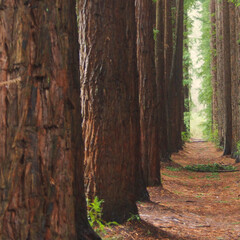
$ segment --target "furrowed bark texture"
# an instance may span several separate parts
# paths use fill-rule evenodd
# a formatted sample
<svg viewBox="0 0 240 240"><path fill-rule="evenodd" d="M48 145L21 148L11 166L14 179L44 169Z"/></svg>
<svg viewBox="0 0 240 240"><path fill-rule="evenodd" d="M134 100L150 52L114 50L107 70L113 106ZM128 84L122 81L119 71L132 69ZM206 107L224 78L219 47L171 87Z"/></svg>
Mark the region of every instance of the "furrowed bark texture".
<svg viewBox="0 0 240 240"><path fill-rule="evenodd" d="M153 29L155 22L155 5L152 1L146 0L137 0L136 3L137 36L137 54L139 78L139 94L140 116L141 140L141 158L145 183L149 186L158 185L160 184L160 159L158 141L159 130L158 123L157 98L156 79L156 75L154 59L154 42Z"/></svg>
<svg viewBox="0 0 240 240"><path fill-rule="evenodd" d="M217 122L219 142L220 146L224 146L224 102L222 97L224 92L223 85L223 60L222 62L223 54L223 38L222 11L222 6L217 0L216 2L216 37L217 41L216 45L217 51L216 49L217 59L217 94L217 104L218 102L217 111Z"/></svg>
<svg viewBox="0 0 240 240"><path fill-rule="evenodd" d="M230 41L231 51L230 56L231 54L231 67L232 97L232 156L236 158L237 162L240 162L239 148L240 132L240 110L239 106L240 98L240 93L239 95L240 87L239 83L240 75L240 64L239 66L240 58L240 41L239 43L240 35L240 11L239 6L237 9L233 3L229 3L230 9L230 36L231 40Z"/></svg>
<svg viewBox="0 0 240 240"><path fill-rule="evenodd" d="M232 144L232 115L231 94L231 59L230 52L231 48L230 47L230 23L229 8L229 4L226 0L222 2L223 6L223 57L224 61L223 63L224 69L224 73L223 77L224 81L223 87L224 85L224 94L223 92L224 98L224 155L228 155L231 154Z"/></svg>
<svg viewBox="0 0 240 240"><path fill-rule="evenodd" d="M170 96L168 91L170 80L170 75L172 62L173 52L173 24L172 19L173 21L172 10L173 0L165 0L164 22L164 70L165 88L166 100L166 104L167 134L167 139L168 149L167 149L169 156L171 153L171 149L170 144L171 142L169 136L170 138L170 128L171 126L169 118L169 110L168 112L169 104L168 106Z"/></svg>
<svg viewBox="0 0 240 240"><path fill-rule="evenodd" d="M85 142L85 160L86 168L85 173L87 194L92 199L95 195L104 200L103 211L103 218L106 220L114 220L120 222L129 218L130 214L137 214L137 208L135 202L139 199L139 195L147 195L146 189L143 183L143 178L141 174L140 153L140 136L138 86L136 55L136 32L134 0L123 1L119 0L115 1L110 0L88 1L81 0L79 4L81 25L80 28L80 71L82 87L81 91L83 118L83 127Z"/></svg>
<svg viewBox="0 0 240 240"><path fill-rule="evenodd" d="M0 120L0 197L1 201L0 212L0 236L1 240L75 239L98 239L89 226L87 220L83 181L83 145L81 137L80 98L77 28L76 24L75 1L62 0L58 1L19 1L8 0L1 1L0 20L0 84L14 79L15 83L7 85L0 85L0 107L1 111Z"/></svg>
<svg viewBox="0 0 240 240"><path fill-rule="evenodd" d="M169 106L168 111L168 116L170 124L169 131L169 144L170 152L175 152L181 149L182 145L181 135L183 123L183 109L182 102L184 97L183 96L183 29L183 19L184 13L183 4L183 0L178 0L177 2L176 25L175 38L173 54L171 69L170 75L170 79L168 87L168 102Z"/></svg>
<svg viewBox="0 0 240 240"><path fill-rule="evenodd" d="M156 72L157 94L158 114L159 136L159 150L161 161L166 161L168 158L168 136L167 127L168 129L167 120L167 116L166 109L167 111L166 100L166 89L164 69L164 13L165 5L164 0L157 0L156 5L156 27L157 31L155 45L155 60Z"/></svg>

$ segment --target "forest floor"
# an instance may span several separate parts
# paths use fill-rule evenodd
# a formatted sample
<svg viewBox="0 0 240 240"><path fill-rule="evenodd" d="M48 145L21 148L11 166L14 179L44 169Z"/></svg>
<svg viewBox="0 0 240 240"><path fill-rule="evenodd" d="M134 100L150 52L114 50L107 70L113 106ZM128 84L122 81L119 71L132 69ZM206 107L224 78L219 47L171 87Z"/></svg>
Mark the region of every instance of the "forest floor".
<svg viewBox="0 0 240 240"><path fill-rule="evenodd" d="M240 171L240 164L235 164L235 160L229 157L222 157L222 151L216 149L212 143L204 142L192 142L186 144L183 150L172 156L173 162L162 165L162 178L163 188L157 187L152 187L148 188L151 200L148 202L139 202L138 204L140 219L134 221L130 221L123 225L116 226L107 230L107 235L102 239L117 240L123 239L130 240L138 240L136 239L149 240L161 239L168 240L179 240L183 239L188 240L198 239L205 240L240 240L240 172L223 172L219 173L193 172L181 168L187 165L198 164L218 163L236 166Z"/></svg>

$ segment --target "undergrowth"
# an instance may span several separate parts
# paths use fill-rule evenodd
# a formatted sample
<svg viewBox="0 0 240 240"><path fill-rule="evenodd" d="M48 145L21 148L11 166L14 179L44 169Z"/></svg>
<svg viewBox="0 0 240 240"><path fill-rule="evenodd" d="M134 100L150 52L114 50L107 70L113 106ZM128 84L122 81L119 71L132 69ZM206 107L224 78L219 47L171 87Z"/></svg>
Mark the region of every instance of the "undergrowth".
<svg viewBox="0 0 240 240"><path fill-rule="evenodd" d="M191 165L187 165L187 166L183 168L190 171L203 172L211 172L228 171L232 171L236 170L236 167L229 165L221 165L217 163L213 163L215 164L201 164Z"/></svg>
<svg viewBox="0 0 240 240"><path fill-rule="evenodd" d="M118 223L116 222L107 222L102 219L102 205L104 202L104 200L101 200L96 196L91 203L89 199L87 199L87 200L88 220L90 225L98 234L102 233L106 233L105 229L106 227L110 227L113 225L118 225Z"/></svg>

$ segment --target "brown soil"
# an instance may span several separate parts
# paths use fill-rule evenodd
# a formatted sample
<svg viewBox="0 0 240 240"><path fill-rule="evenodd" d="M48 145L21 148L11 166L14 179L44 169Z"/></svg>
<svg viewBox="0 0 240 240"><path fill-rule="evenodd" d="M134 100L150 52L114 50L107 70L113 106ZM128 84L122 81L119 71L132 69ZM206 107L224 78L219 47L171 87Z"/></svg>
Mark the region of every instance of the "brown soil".
<svg viewBox="0 0 240 240"><path fill-rule="evenodd" d="M240 240L240 172L209 173L195 172L187 171L179 167L194 164L223 163L221 164L233 165L240 169L240 164L235 164L235 160L229 157L223 157L222 152L216 149L213 144L206 142L194 142L186 144L184 150L172 156L173 162L162 165L162 176L163 188L157 187L148 188L151 201L138 203L141 220L128 222L128 223L109 229L104 239L144 239L148 240L161 239L184 239L189 240L194 239L211 240L215 239L224 240Z"/></svg>

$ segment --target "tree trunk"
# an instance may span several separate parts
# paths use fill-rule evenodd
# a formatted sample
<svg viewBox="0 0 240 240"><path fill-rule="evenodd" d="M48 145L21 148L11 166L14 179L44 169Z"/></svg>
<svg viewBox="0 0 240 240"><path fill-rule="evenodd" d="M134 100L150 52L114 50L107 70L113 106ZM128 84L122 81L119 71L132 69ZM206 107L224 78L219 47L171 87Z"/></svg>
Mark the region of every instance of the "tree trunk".
<svg viewBox="0 0 240 240"><path fill-rule="evenodd" d="M153 27L155 23L154 13L155 9L155 6L153 2L148 0L137 0L136 3L137 35L137 54L139 78L139 93L140 115L141 139L141 158L145 182L147 186L160 185L160 161L158 141L159 131L157 113L157 100L156 77L154 58L154 44Z"/></svg>
<svg viewBox="0 0 240 240"><path fill-rule="evenodd" d="M173 25L172 20L173 22L172 9L173 0L165 0L164 25L164 74L165 84L166 104L166 111L167 127L166 125L167 131L167 141L168 149L167 149L169 156L171 153L171 149L170 128L171 126L169 116L169 102L170 96L168 91L169 87L170 77L171 68L173 53Z"/></svg>
<svg viewBox="0 0 240 240"><path fill-rule="evenodd" d="M168 160L168 143L167 120L167 116L166 89L165 79L164 66L164 11L165 7L164 0L157 0L156 5L156 29L157 31L155 45L155 60L156 72L157 92L158 114L159 136L159 150L161 161L165 161Z"/></svg>
<svg viewBox="0 0 240 240"><path fill-rule="evenodd" d="M220 146L224 146L224 139L223 141L224 136L223 132L224 128L224 117L223 119L224 114L224 110L223 105L224 107L223 96L223 67L223 60L222 62L223 54L223 33L222 28L223 30L222 19L222 6L220 2L216 0L216 38L217 40L216 45L217 65L217 82L218 80L217 87L217 101L218 105L217 110L217 122L219 142Z"/></svg>
<svg viewBox="0 0 240 240"><path fill-rule="evenodd" d="M236 56L236 60L238 60L238 63L239 63L240 55L240 9L236 7L235 10L235 20L236 36L236 40L235 38L236 43L236 47L235 52ZM240 135L240 114L237 114L238 117L235 123L234 124L236 125L237 129L237 135L238 137L235 148L239 151ZM234 96L236 100L235 100L238 104L238 110L239 108L239 97L240 87L238 83L238 90ZM236 64L236 72L237 78L239 81L240 77L240 64L239 64ZM238 153L236 160L236 162L240 163L240 156ZM238 80L237 83L239 82ZM233 130L234 132L234 129Z"/></svg>
<svg viewBox="0 0 240 240"><path fill-rule="evenodd" d="M212 130L214 135L217 130L218 121L217 119L218 109L217 111L218 107L217 86L218 88L217 79L217 70L218 72L217 65L216 45L217 44L216 35L216 6L215 8L216 3L215 0L211 0L210 8L211 24L211 66L212 86L212 90L213 88L212 95Z"/></svg>
<svg viewBox="0 0 240 240"><path fill-rule="evenodd" d="M231 76L232 88L231 92L232 98L232 156L235 157L237 162L239 162L240 160L239 150L240 130L239 123L240 119L239 104L239 90L240 90L238 78L240 77L239 72L239 66L238 62L239 56L239 48L240 50L239 39L240 29L239 25L240 23L239 18L239 14L240 10L233 4L235 3L229 3L230 11L229 15L230 17L230 42L231 50L230 54L231 58Z"/></svg>
<svg viewBox="0 0 240 240"><path fill-rule="evenodd" d="M137 213L136 201L141 197L148 197L146 189L143 183L143 178L141 174L140 151L140 135L138 85L136 54L136 38L135 7L134 0L122 1L103 0L95 1L88 1L80 0L79 6L80 10L80 33L80 77L82 85L81 91L83 118L83 130L85 142L85 160L86 168L85 173L87 194L90 199L96 196L104 200L103 211L103 218L106 220L122 222L127 219L133 214Z"/></svg>
<svg viewBox="0 0 240 240"><path fill-rule="evenodd" d="M0 239L7 240L43 239L47 240L54 239L99 239L91 229L87 221L83 182L83 145L81 137L81 126L79 92L78 48L75 6L75 1L62 0L58 1L9 1L1 1L0 20L0 94L1 98L0 105L1 112L0 121L0 187L1 208L0 215Z"/></svg>
<svg viewBox="0 0 240 240"><path fill-rule="evenodd" d="M223 77L224 81L224 85L223 83L224 89L224 142L224 155L228 155L231 154L232 144L232 115L231 94L231 71L230 42L230 23L229 18L230 20L229 13L229 4L226 0L222 2L223 6L223 57L224 73Z"/></svg>
<svg viewBox="0 0 240 240"><path fill-rule="evenodd" d="M169 86L168 87L168 91L169 113L170 129L169 136L170 142L171 152L175 152L181 149L182 145L181 134L182 130L183 112L182 104L183 94L183 17L184 15L183 0L177 0L176 24L176 28L173 55L171 69Z"/></svg>

